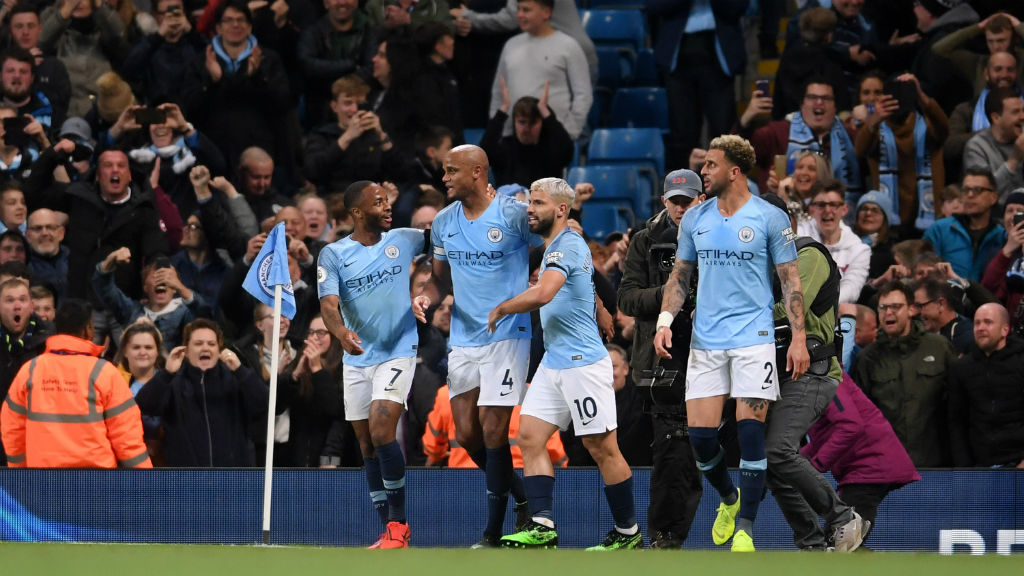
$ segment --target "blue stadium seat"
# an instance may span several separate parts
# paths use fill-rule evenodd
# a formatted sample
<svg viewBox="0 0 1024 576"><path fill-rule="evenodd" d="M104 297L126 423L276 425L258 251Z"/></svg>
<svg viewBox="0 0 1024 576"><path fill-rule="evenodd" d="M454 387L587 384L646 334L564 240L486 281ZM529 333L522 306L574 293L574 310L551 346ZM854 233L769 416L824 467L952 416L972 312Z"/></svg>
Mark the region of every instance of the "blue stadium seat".
<svg viewBox="0 0 1024 576"><path fill-rule="evenodd" d="M598 75L596 87L613 90L632 76L633 63L635 59L635 54L631 49L620 47L607 47L597 46L596 50L598 61Z"/></svg>
<svg viewBox="0 0 1024 576"><path fill-rule="evenodd" d="M633 219L629 209L612 202L592 200L583 205L582 226L587 235L594 239L601 241L612 232L625 232L633 225Z"/></svg>
<svg viewBox="0 0 1024 576"><path fill-rule="evenodd" d="M641 212L647 207L642 203L637 203L638 197L637 180L638 176L637 169L632 166L579 166L574 168L569 168L569 173L566 179L572 187L581 182L589 182L594 184L594 200L624 201L629 202L635 212Z"/></svg>
<svg viewBox="0 0 1024 576"><path fill-rule="evenodd" d="M641 169L648 168L660 178L664 174L665 152L661 131L655 128L608 128L594 130L588 149L588 164L619 165L623 164L638 165Z"/></svg>
<svg viewBox="0 0 1024 576"><path fill-rule="evenodd" d="M621 88L616 91L612 101L609 125L613 127L640 128L658 128L664 132L669 131L669 116L667 95L665 88L641 88Z"/></svg>
<svg viewBox="0 0 1024 576"><path fill-rule="evenodd" d="M469 144L478 145L484 134L486 128L463 128L465 143Z"/></svg>
<svg viewBox="0 0 1024 576"><path fill-rule="evenodd" d="M645 47L645 25L643 12L636 10L606 10L595 9L591 10L580 10L581 19L584 29L587 34L597 46L620 47L628 47L635 53Z"/></svg>
<svg viewBox="0 0 1024 576"><path fill-rule="evenodd" d="M636 60L632 68L631 85L636 86L648 86L652 87L661 86L660 78L653 54L653 50L649 48L644 48L637 53Z"/></svg>
<svg viewBox="0 0 1024 576"><path fill-rule="evenodd" d="M593 9L597 8L604 9L624 9L643 10L646 8L644 0L589 0L587 3L587 7Z"/></svg>

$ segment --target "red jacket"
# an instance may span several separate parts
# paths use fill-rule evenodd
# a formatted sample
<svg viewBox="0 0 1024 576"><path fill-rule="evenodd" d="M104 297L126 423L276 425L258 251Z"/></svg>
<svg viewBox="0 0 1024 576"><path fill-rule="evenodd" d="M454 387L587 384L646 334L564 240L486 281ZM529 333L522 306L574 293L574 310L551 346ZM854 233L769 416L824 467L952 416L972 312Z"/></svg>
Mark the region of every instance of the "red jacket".
<svg viewBox="0 0 1024 576"><path fill-rule="evenodd" d="M0 411L0 428L9 466L39 468L152 468L144 442L140 411L134 401L128 385L113 364L98 358L103 348L83 339L68 335L56 335L47 339L45 353L24 364L18 372Z"/></svg>
<svg viewBox="0 0 1024 576"><path fill-rule="evenodd" d="M840 486L847 484L895 484L904 485L921 479L907 453L890 425L880 411L864 394L845 372L834 399L824 414L809 430L810 442L800 451L820 472L831 471Z"/></svg>

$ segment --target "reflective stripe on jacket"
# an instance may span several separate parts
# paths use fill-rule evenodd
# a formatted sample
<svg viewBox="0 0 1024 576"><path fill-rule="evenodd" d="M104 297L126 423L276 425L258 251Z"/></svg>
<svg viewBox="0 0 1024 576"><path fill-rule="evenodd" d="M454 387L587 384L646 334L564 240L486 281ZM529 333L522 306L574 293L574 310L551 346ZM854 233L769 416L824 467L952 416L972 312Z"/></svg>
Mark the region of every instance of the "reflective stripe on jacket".
<svg viewBox="0 0 1024 576"><path fill-rule="evenodd" d="M103 348L86 340L68 335L56 335L47 339L46 352L21 367L0 410L0 430L10 466L40 468L152 468L144 442L140 412L124 379L113 365L98 357Z"/></svg>

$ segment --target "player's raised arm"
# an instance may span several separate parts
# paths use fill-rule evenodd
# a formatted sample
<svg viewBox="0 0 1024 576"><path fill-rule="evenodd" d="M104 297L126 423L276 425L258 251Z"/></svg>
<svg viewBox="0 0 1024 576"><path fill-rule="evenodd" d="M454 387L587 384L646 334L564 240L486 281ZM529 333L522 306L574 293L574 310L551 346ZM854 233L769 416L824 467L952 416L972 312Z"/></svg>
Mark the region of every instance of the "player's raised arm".
<svg viewBox="0 0 1024 576"><path fill-rule="evenodd" d="M670 351L672 338L671 325L676 315L682 308L688 294L692 275L696 267L696 261L684 260L676 258L671 274L664 287L661 312L658 317L654 339L655 352L662 358L671 358Z"/></svg>
<svg viewBox="0 0 1024 576"><path fill-rule="evenodd" d="M789 262L778 264L776 270L780 280L786 308L792 334L792 338L787 354L787 371L792 371L794 380L799 379L809 368L809 355L806 345L804 306L804 298L796 259Z"/></svg>

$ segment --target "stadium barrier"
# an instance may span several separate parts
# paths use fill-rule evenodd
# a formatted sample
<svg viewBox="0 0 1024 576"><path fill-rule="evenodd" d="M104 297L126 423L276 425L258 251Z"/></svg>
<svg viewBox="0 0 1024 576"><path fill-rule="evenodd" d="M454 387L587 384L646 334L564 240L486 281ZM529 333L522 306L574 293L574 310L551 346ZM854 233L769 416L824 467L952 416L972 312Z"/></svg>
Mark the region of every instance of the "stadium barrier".
<svg viewBox="0 0 1024 576"><path fill-rule="evenodd" d="M263 470L29 470L0 468L0 539L11 541L73 541L149 543L260 544ZM1024 470L922 471L923 480L892 493L883 503L869 543L874 550L980 554L1024 552ZM363 546L375 541L382 528L372 509L362 470L283 469L275 471L271 543L282 545ZM485 521L484 476L475 470L441 469L410 469L407 478L407 508L414 547L465 547L478 540ZM569 469L556 471L555 515L562 547L577 548L599 543L612 525L597 469ZM755 525L758 550L793 550L792 534L771 496L763 502ZM705 494L685 549L711 549L710 529L718 502L712 489L705 483ZM634 483L640 526L646 528L650 469L635 469ZM510 509L505 526L509 532L514 516Z"/></svg>

